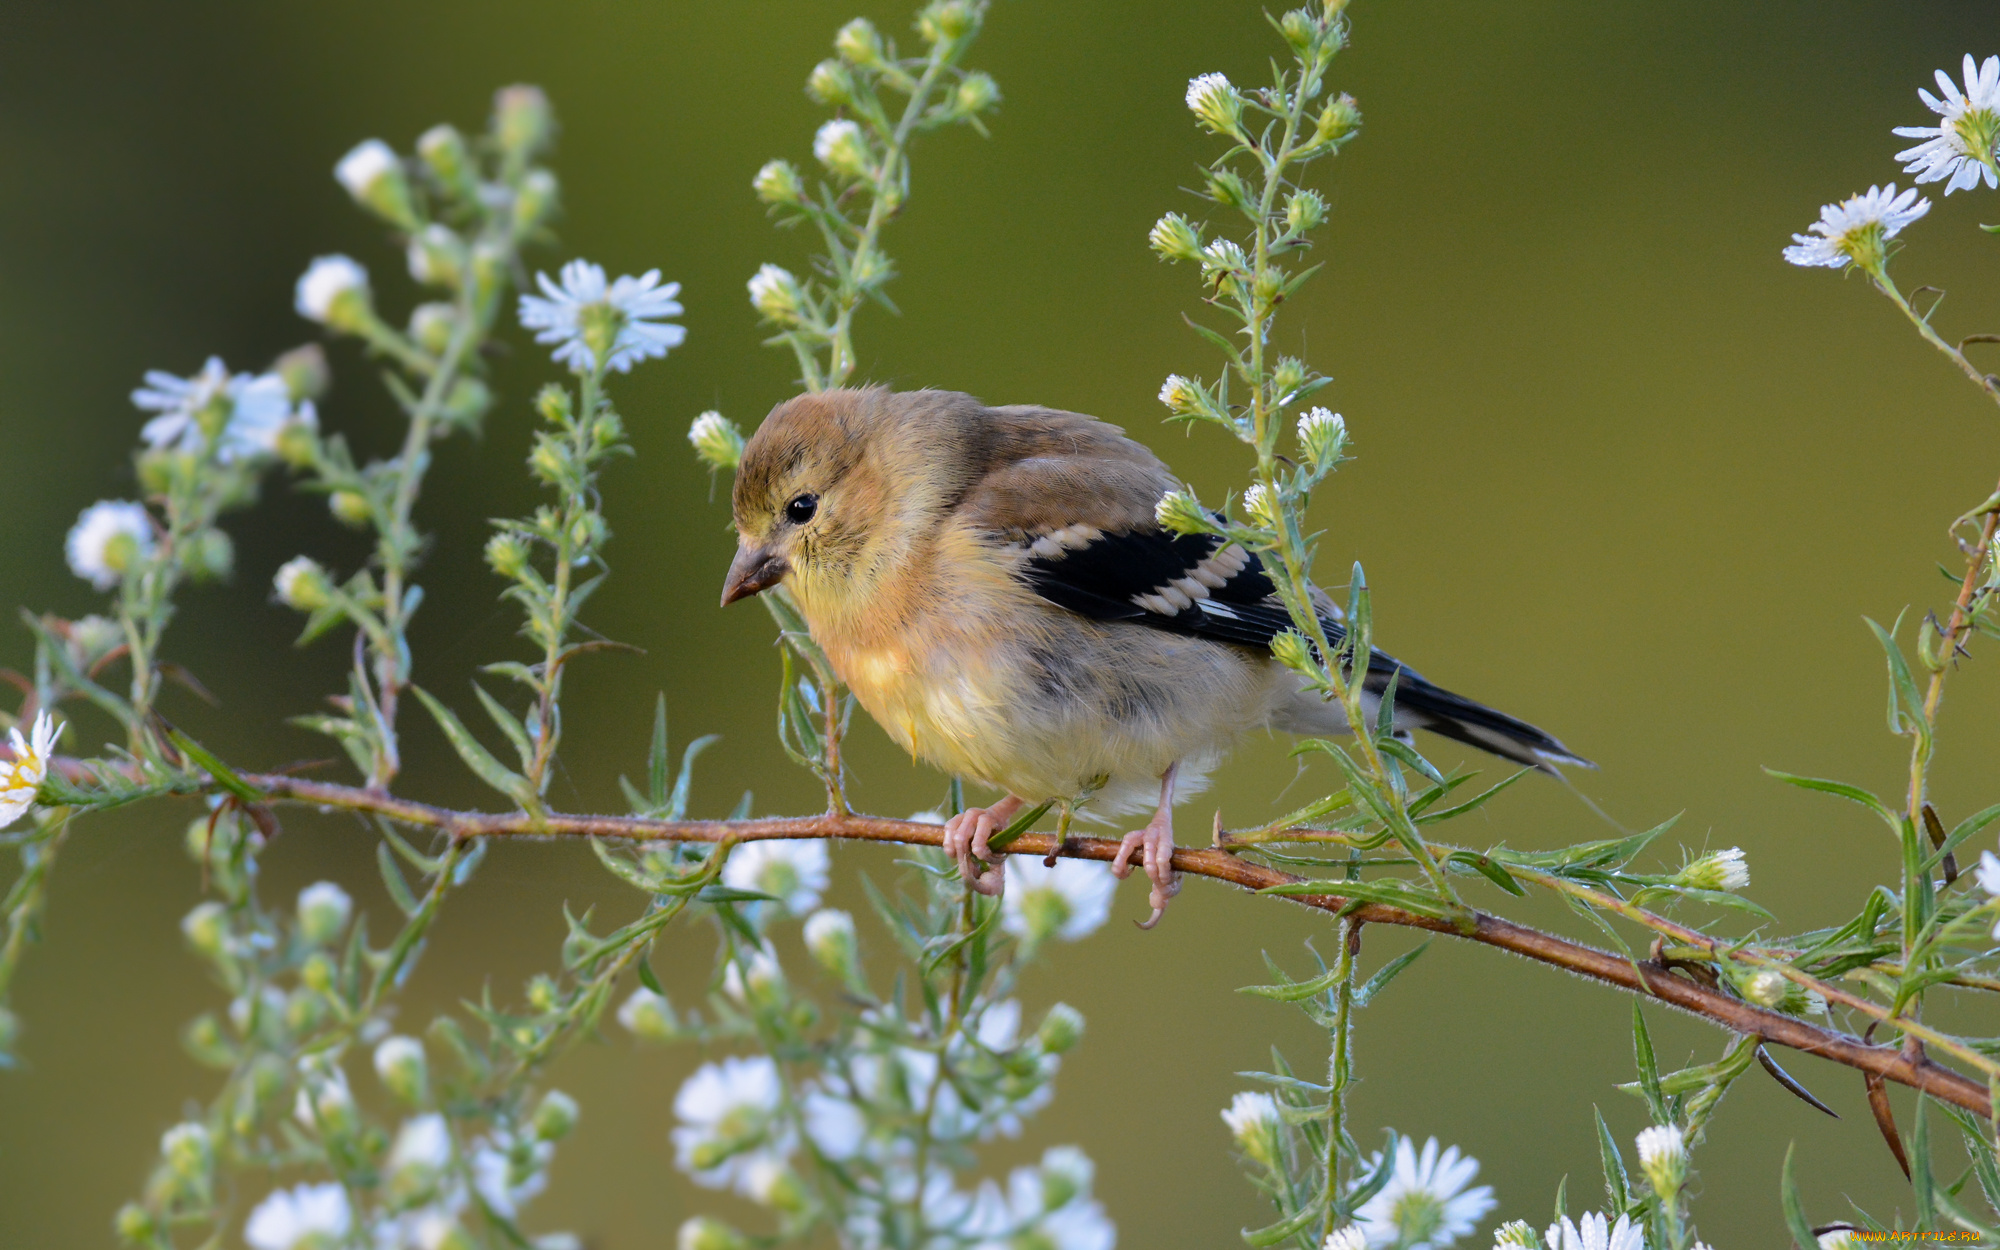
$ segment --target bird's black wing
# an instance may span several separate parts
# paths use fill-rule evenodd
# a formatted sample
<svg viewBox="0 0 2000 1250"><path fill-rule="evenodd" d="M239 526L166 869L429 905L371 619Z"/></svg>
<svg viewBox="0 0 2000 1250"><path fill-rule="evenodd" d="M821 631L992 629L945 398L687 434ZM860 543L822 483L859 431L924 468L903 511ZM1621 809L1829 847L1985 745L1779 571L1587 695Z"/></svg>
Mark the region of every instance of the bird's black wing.
<svg viewBox="0 0 2000 1250"><path fill-rule="evenodd" d="M1179 536L1158 528L1109 533L1081 525L1039 536L1030 542L1022 573L1035 593L1049 602L1094 620L1124 622L1263 649L1293 625L1259 556L1214 535ZM1365 688L1379 694L1396 674L1397 728L1423 728L1549 772L1550 761L1589 765L1548 734L1527 723L1436 686L1388 654L1371 649ZM1337 647L1347 635L1341 622L1324 613L1319 620L1329 642Z"/></svg>

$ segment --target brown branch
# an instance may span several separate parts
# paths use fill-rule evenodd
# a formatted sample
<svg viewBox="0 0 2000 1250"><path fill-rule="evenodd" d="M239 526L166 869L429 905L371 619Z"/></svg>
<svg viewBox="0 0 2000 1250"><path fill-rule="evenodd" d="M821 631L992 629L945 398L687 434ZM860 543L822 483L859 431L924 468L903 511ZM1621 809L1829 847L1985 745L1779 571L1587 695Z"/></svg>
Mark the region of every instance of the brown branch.
<svg viewBox="0 0 2000 1250"><path fill-rule="evenodd" d="M1359 922L1410 927L1464 938L1657 1000L1737 1033L1831 1060L1878 1079L1894 1081L1987 1118L1992 1109L1985 1085L1932 1061L1755 1006L1673 972L1659 962L1632 960L1482 912L1471 911L1469 924L1423 916L1388 905L1365 902L1350 912ZM245 774L243 780L272 799L383 816L414 826L431 827L456 838L591 836L616 839L702 842L832 838L936 846L942 843L942 826L850 814L729 821L672 821L619 816L498 814L453 810L351 787L281 775ZM1173 856L1176 871L1220 880L1253 891L1296 882L1301 878L1240 859L1226 850L1181 848ZM1020 836L1006 852L1110 861L1119 847L1116 840L1032 833ZM1285 896L1292 902L1329 913L1346 911L1350 900L1327 894Z"/></svg>

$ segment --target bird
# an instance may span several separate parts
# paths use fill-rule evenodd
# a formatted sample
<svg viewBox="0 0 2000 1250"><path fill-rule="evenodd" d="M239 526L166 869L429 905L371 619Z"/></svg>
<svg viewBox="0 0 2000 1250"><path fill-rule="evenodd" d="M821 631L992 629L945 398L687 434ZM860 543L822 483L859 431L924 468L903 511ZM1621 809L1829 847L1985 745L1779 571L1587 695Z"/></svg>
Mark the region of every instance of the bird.
<svg viewBox="0 0 2000 1250"><path fill-rule="evenodd" d="M1151 810L1147 825L1123 836L1111 870L1122 880L1142 866L1156 925L1179 886L1172 868L1174 804L1199 790L1232 744L1257 728L1324 737L1348 732L1345 712L1272 657L1270 642L1293 625L1258 554L1218 535L1182 535L1161 527L1154 508L1179 483L1165 463L1116 426L1086 415L1035 405L988 406L966 393L870 386L805 393L776 405L743 447L730 502L739 545L724 582L723 606L783 585L835 673L893 741L943 771L1002 791L1002 799L948 820L943 844L973 889L998 895L1005 879L989 840L1028 806L1082 803L1089 819ZM1393 731L1426 730L1544 772L1591 764L1537 727L1434 685L1379 650L1368 662L1362 699L1372 719L1393 675ZM1317 588L1312 592L1330 642L1345 638L1339 611Z"/></svg>

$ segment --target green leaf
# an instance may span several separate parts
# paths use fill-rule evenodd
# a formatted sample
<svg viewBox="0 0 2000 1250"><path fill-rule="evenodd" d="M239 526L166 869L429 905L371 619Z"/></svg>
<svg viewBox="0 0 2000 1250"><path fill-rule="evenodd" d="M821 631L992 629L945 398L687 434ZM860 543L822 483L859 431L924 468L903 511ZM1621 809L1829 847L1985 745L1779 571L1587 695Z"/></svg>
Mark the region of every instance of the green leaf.
<svg viewBox="0 0 2000 1250"><path fill-rule="evenodd" d="M1298 1002L1322 994L1336 985L1340 978L1338 970L1329 970L1321 976L1302 982L1286 980L1274 985L1257 985L1238 987L1237 992L1282 1002Z"/></svg>
<svg viewBox="0 0 2000 1250"><path fill-rule="evenodd" d="M1789 1142L1781 1174L1781 1203L1787 1227L1795 1243L1796 1250L1817 1250L1818 1241L1805 1214L1794 1178L1794 1156L1795 1144Z"/></svg>
<svg viewBox="0 0 2000 1250"><path fill-rule="evenodd" d="M663 691L657 694L654 724L648 759L649 794L652 808L657 809L666 804L668 795L667 786L669 763L669 751L667 707Z"/></svg>
<svg viewBox="0 0 2000 1250"><path fill-rule="evenodd" d="M636 960L636 969L639 980L645 988L664 998L666 994L650 964L650 947L646 954Z"/></svg>
<svg viewBox="0 0 2000 1250"><path fill-rule="evenodd" d="M720 735L711 734L698 737L684 749L680 768L664 814L667 819L684 820L691 786L693 764L700 754L721 739ZM742 819L746 817L740 816L731 819Z"/></svg>
<svg viewBox="0 0 2000 1250"><path fill-rule="evenodd" d="M1321 1218L1324 1208L1324 1199L1323 1195L1290 1217L1256 1230L1243 1230L1240 1235L1247 1244L1253 1247L1267 1247L1276 1245L1310 1227Z"/></svg>
<svg viewBox="0 0 2000 1250"><path fill-rule="evenodd" d="M443 868L443 859L422 854L395 832L393 826L386 821L381 821L378 826L385 840L403 860L424 876L433 876Z"/></svg>
<svg viewBox="0 0 2000 1250"><path fill-rule="evenodd" d="M1891 683L1889 710L1889 728L1896 733L1904 733L1903 722L1907 721L1908 731L1918 734L1921 749L1927 753L1931 727L1925 714L1922 697L1892 634L1872 619L1863 618L1877 637L1885 651ZM1898 711L1899 700L1901 705L1900 717Z"/></svg>
<svg viewBox="0 0 2000 1250"><path fill-rule="evenodd" d="M474 681L473 688L489 717L516 748L523 770L530 767L534 757L534 749L525 729L517 718Z"/></svg>
<svg viewBox="0 0 2000 1250"><path fill-rule="evenodd" d="M1447 856L1447 861L1464 865L1479 873L1507 892L1516 896L1525 896L1526 892L1502 867L1487 856L1465 851L1457 851Z"/></svg>
<svg viewBox="0 0 2000 1250"><path fill-rule="evenodd" d="M1353 993L1353 1006L1357 1009L1365 1007L1398 975L1416 961L1428 948L1431 941L1427 940L1421 944L1389 961Z"/></svg>
<svg viewBox="0 0 2000 1250"><path fill-rule="evenodd" d="M461 759L475 775L491 787L526 806L535 799L534 791L525 778L507 769L481 744L472 736L455 714L421 687L412 685L412 689L430 712Z"/></svg>
<svg viewBox="0 0 2000 1250"><path fill-rule="evenodd" d="M1051 799L1019 815L1004 829L989 839L989 848L995 852L1003 851L1022 835L1033 827L1055 804Z"/></svg>
<svg viewBox="0 0 2000 1250"><path fill-rule="evenodd" d="M782 901L775 896L759 891L712 884L703 887L696 895L697 901L711 904L757 902L777 902Z"/></svg>
<svg viewBox="0 0 2000 1250"><path fill-rule="evenodd" d="M1936 1228L1938 1215L1937 1188L1932 1170L1929 1134L1926 1112L1927 1097L1919 1094L1917 1102L1909 1149L1912 1185L1919 1232L1929 1232Z"/></svg>
<svg viewBox="0 0 2000 1250"><path fill-rule="evenodd" d="M1662 1090L1655 1052L1639 1001L1635 998L1632 1003L1634 1051L1640 1089L1646 1101L1654 1123L1665 1125L1673 1122Z"/></svg>
<svg viewBox="0 0 2000 1250"><path fill-rule="evenodd" d="M395 904L407 916L413 916L419 909L419 905L395 864L393 855L386 843L378 843L376 849L379 869L385 885Z"/></svg>
<svg viewBox="0 0 2000 1250"><path fill-rule="evenodd" d="M1392 737L1386 737L1378 740L1377 745L1378 750L1405 764L1436 784L1443 784L1444 778L1440 771L1410 745Z"/></svg>
<svg viewBox="0 0 2000 1250"><path fill-rule="evenodd" d="M208 773L220 787L233 796L246 803L257 803L263 801L263 794L243 781L234 771L180 730L162 721L168 738L191 761Z"/></svg>
<svg viewBox="0 0 2000 1250"><path fill-rule="evenodd" d="M1599 1141L1601 1163L1603 1171L1609 1212L1624 1212L1631 1203L1630 1181L1619 1149L1600 1111L1594 1108L1594 1112Z"/></svg>
<svg viewBox="0 0 2000 1250"><path fill-rule="evenodd" d="M1446 909L1435 896L1404 881L1390 880L1371 882L1319 879L1287 883L1258 890L1259 894L1285 896L1306 896L1319 895L1339 897L1355 902L1380 903L1442 920L1447 914Z"/></svg>
<svg viewBox="0 0 2000 1250"><path fill-rule="evenodd" d="M1830 780L1793 775L1766 767L1762 770L1769 776L1800 788L1832 794L1844 798L1868 808L1884 820L1893 831L1899 829L1900 817L1889 809L1878 797L1865 789Z"/></svg>
<svg viewBox="0 0 2000 1250"><path fill-rule="evenodd" d="M1476 810L1502 791L1512 786L1523 777L1539 770L1523 768L1462 804L1435 812L1421 811L1426 805L1421 799L1410 807L1415 823L1419 825L1442 822Z"/></svg>

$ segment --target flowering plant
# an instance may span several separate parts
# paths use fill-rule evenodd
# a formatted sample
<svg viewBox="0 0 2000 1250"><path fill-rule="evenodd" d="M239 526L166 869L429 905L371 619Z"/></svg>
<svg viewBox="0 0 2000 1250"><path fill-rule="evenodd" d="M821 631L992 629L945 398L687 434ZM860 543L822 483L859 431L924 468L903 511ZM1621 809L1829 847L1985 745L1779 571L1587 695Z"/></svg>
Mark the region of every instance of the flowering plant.
<svg viewBox="0 0 2000 1250"><path fill-rule="evenodd" d="M1086 1028L1075 1006L1029 1001L1020 973L1098 931L1109 914L1113 841L1035 831L1045 807L1005 830L1004 892L968 889L940 848L942 820L966 810L955 780L940 811L895 821L850 810L841 742L854 704L783 593L765 596L783 640L780 747L826 787L826 811L803 817L691 818L690 781L705 738L671 753L663 698L640 782L623 782L626 812L576 815L551 806L571 663L617 647L582 619L610 567L602 470L632 450L613 395L625 375L686 345L678 284L570 258L550 275L527 258L554 243L553 110L538 89L502 89L483 134L433 126L406 156L371 138L338 161L335 180L393 236L425 300L392 322L357 259L320 255L297 280L295 311L375 355L404 426L397 454L362 463L320 419L329 366L309 344L256 371L149 372L137 391L139 498L91 504L66 538L69 567L107 600L81 619L29 616L36 654L0 760L0 831L21 865L0 905L0 1060L23 1048L6 992L41 918L58 854L91 812L146 801L192 805L183 841L207 894L180 927L222 994L186 1027L187 1051L218 1074L210 1096L163 1135L150 1177L114 1220L126 1243L159 1248L241 1239L257 1250L580 1246L530 1217L582 1108L547 1080L550 1063L610 1018L637 1042L713 1050L674 1097L674 1161L697 1186L749 1200L758 1230L697 1214L679 1228L683 1250L832 1242L851 1247L1108 1250L1117 1237L1083 1146L1045 1142L1003 1177L980 1174L991 1143L1027 1135ZM1222 150L1203 170L1197 210L1165 212L1148 234L1153 252L1194 275L1216 366L1168 376L1156 392L1170 419L1219 430L1246 450L1244 490L1212 509L1185 488L1159 499L1159 524L1258 554L1292 622L1271 652L1342 715L1346 736L1304 741L1299 753L1330 771L1326 793L1278 819L1175 854L1173 866L1327 914L1331 955L1245 992L1300 1009L1326 1040L1308 1076L1281 1054L1219 1113L1249 1182L1273 1209L1247 1243L1313 1250L1436 1250L1470 1240L1504 1203L1459 1148L1355 1119L1355 1024L1427 948L1372 963L1364 931L1392 925L1508 951L1632 994L1633 1097L1647 1124L1628 1140L1596 1118L1604 1201L1572 1215L1565 1183L1546 1226L1514 1218L1491 1230L1494 1246L1558 1250L1700 1250L1694 1163L1729 1091L1755 1067L1823 1110L1772 1051L1816 1053L1863 1073L1877 1126L1912 1183L1913 1231L1994 1235L2000 1039L1941 1023L1927 1001L2000 990L2000 857L1982 847L2000 804L1946 825L1928 793L1946 681L1976 636L2000 634L2000 492L1957 518L1956 599L1909 631L1877 625L1909 787L1890 799L1845 782L1777 774L1779 781L1860 804L1894 843L1893 876L1840 925L1779 937L1738 847L1649 861L1669 826L1538 851L1441 837L1445 822L1490 807L1515 777L1475 792L1394 730L1395 687L1369 692L1371 591L1356 565L1341 614L1317 601L1307 506L1350 456L1350 427L1280 316L1312 274L1330 199L1307 181L1360 132L1359 105L1328 82L1351 33L1344 0L1316 0L1271 19L1283 51L1261 86L1206 72L1188 82L1184 105ZM914 56L862 18L842 26L806 90L834 114L812 137L819 178L775 159L750 187L777 220L817 241L803 274L767 263L748 280L749 302L814 392L855 376L854 318L866 301L892 308L886 226L911 205L913 139L961 123L982 130L999 88L966 62L988 16L984 0L933 0L916 15ZM340 743L353 774L346 782L233 767L159 712L166 682L198 683L163 653L178 596L236 563L223 522L282 470L371 541L367 563L344 574L303 553L272 571L274 596L304 617L302 644L340 630L354 657L342 688L302 724ZM407 626L423 602L418 508L438 441L479 427L496 402L481 365L508 314L551 354L526 467L547 496L529 515L496 521L483 555L521 619L524 653L487 664L474 718L419 684ZM396 1000L445 907L497 840L576 838L637 897L615 925L573 915L554 964L510 1002L487 995L421 1030L397 1032ZM1901 127L1909 189L1888 183L1827 207L1782 253L1794 265L1857 272L1988 397L2000 386L1942 333L1890 275L1937 182L1945 195L2000 188L2000 58L1966 59L1961 82L1940 71L1932 127ZM393 913L372 932L347 886L320 880L278 905L259 892L259 867L286 804L365 816ZM397 794L405 696L419 701L496 810L451 810ZM839 838L912 846L895 882L867 882L872 916L826 907ZM1708 1020L1728 1037L1713 1062L1661 1072L1644 998ZM1786 1159L1775 1175L1788 1234L1805 1250L1891 1230L1866 1211L1813 1223ZM1487 910L1534 890L1557 896L1602 937L1602 947L1529 927ZM698 927L713 957L699 1002L671 1002L652 966L662 942L685 964ZM738 426L708 411L687 436L712 472L733 472L745 446ZM1964 1174L1941 1174L1932 1139L1941 1116L1963 1141ZM1910 1132L1896 1124L1888 1083L1917 1091Z"/></svg>

